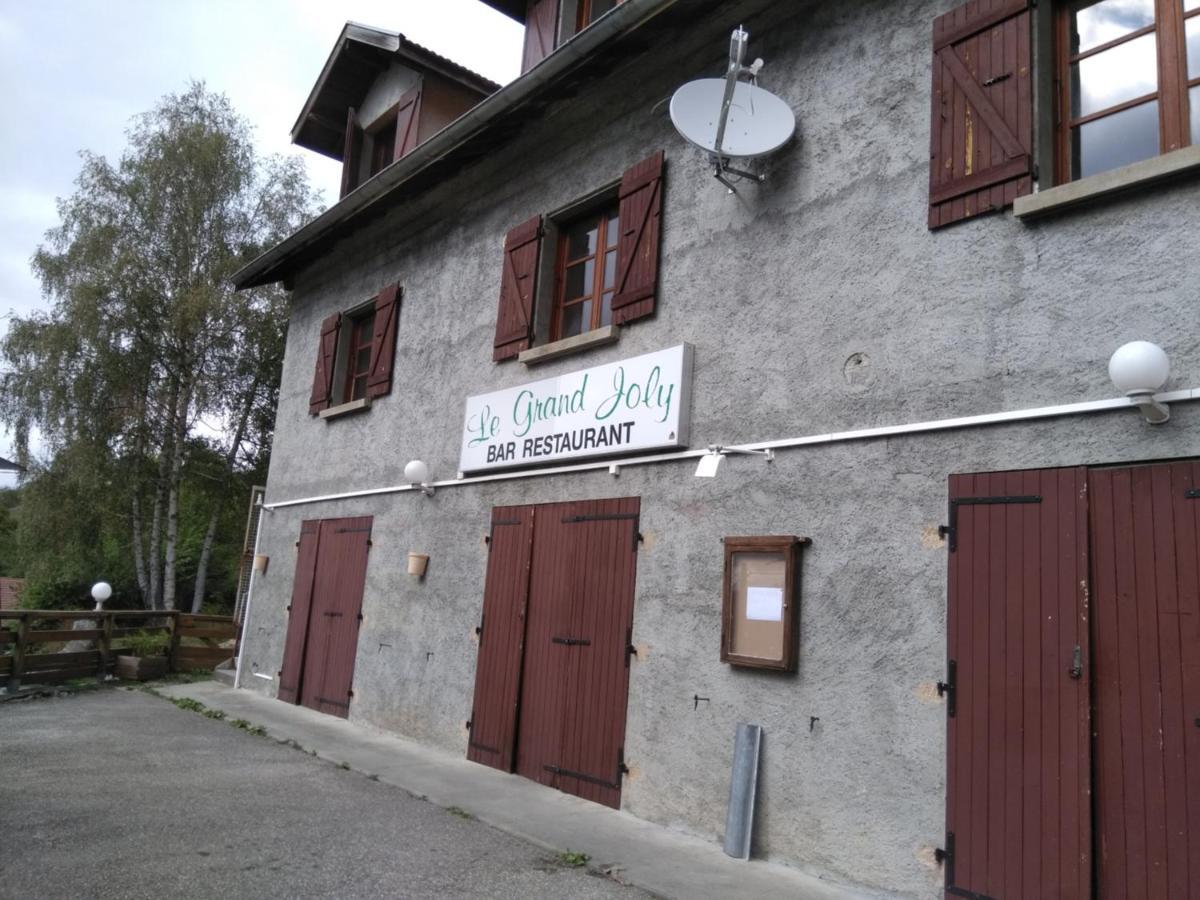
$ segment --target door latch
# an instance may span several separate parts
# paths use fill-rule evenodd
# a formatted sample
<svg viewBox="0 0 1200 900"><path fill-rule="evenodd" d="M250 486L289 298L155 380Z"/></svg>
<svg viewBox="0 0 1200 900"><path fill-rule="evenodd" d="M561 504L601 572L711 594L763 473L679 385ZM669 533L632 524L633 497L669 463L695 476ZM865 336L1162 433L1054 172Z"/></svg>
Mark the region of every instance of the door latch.
<svg viewBox="0 0 1200 900"><path fill-rule="evenodd" d="M1072 661L1072 666L1068 671L1069 677L1073 679L1080 679L1082 675L1082 657L1081 648L1078 644L1074 646Z"/></svg>

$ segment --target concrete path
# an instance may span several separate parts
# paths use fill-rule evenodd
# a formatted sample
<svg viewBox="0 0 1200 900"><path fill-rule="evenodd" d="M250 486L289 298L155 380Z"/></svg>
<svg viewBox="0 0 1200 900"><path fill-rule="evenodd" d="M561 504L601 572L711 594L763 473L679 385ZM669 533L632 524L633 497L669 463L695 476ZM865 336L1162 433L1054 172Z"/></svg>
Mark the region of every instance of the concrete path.
<svg viewBox="0 0 1200 900"><path fill-rule="evenodd" d="M648 900L648 895L581 868L566 867L554 854L469 818L266 738L232 727L139 691L112 688L75 696L0 704L0 899L41 898L159 900L166 898L289 900L293 898L468 898Z"/></svg>
<svg viewBox="0 0 1200 900"><path fill-rule="evenodd" d="M864 897L784 866L760 861L740 862L726 857L718 846L499 771L399 738L368 730L328 715L208 681L161 689L167 696L192 698L207 706L264 727L270 736L282 741L292 740L317 755L418 795L441 807L465 809L480 820L547 849L582 851L590 856L591 864L623 881L664 897L694 900L753 897L759 900L844 900Z"/></svg>

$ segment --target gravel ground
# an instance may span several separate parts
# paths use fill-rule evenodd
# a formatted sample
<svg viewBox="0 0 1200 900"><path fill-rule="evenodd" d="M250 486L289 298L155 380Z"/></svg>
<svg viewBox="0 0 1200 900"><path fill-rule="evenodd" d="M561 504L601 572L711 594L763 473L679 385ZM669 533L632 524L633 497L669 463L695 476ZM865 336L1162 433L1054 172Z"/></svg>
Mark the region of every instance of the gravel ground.
<svg viewBox="0 0 1200 900"><path fill-rule="evenodd" d="M256 898L427 898L646 898L650 896L589 871L562 865L556 855L472 819L463 811L448 811L406 793L264 737L258 737L137 690L107 689L79 695L0 704L0 898Z"/></svg>

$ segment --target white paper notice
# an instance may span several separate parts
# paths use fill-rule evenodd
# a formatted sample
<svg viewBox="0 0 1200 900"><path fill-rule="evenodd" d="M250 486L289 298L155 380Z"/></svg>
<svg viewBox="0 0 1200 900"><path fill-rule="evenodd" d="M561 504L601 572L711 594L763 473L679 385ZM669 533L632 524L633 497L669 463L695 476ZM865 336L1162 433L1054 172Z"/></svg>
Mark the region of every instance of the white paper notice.
<svg viewBox="0 0 1200 900"><path fill-rule="evenodd" d="M782 621L783 607L783 588L758 587L750 586L747 590L747 612L746 616L748 620L773 621Z"/></svg>

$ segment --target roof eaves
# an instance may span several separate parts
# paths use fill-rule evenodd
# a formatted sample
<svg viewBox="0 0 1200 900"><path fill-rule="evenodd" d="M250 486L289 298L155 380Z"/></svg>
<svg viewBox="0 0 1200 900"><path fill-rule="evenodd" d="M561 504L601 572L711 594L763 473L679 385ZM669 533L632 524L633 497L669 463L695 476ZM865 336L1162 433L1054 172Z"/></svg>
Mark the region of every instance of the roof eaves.
<svg viewBox="0 0 1200 900"><path fill-rule="evenodd" d="M378 203L403 184L490 125L501 120L517 107L554 89L555 79L576 66L613 38L630 32L682 0L627 0L594 24L571 38L529 71L491 95L402 158L387 167L277 245L243 266L232 277L235 288L242 289L282 281L286 263L345 223Z"/></svg>

